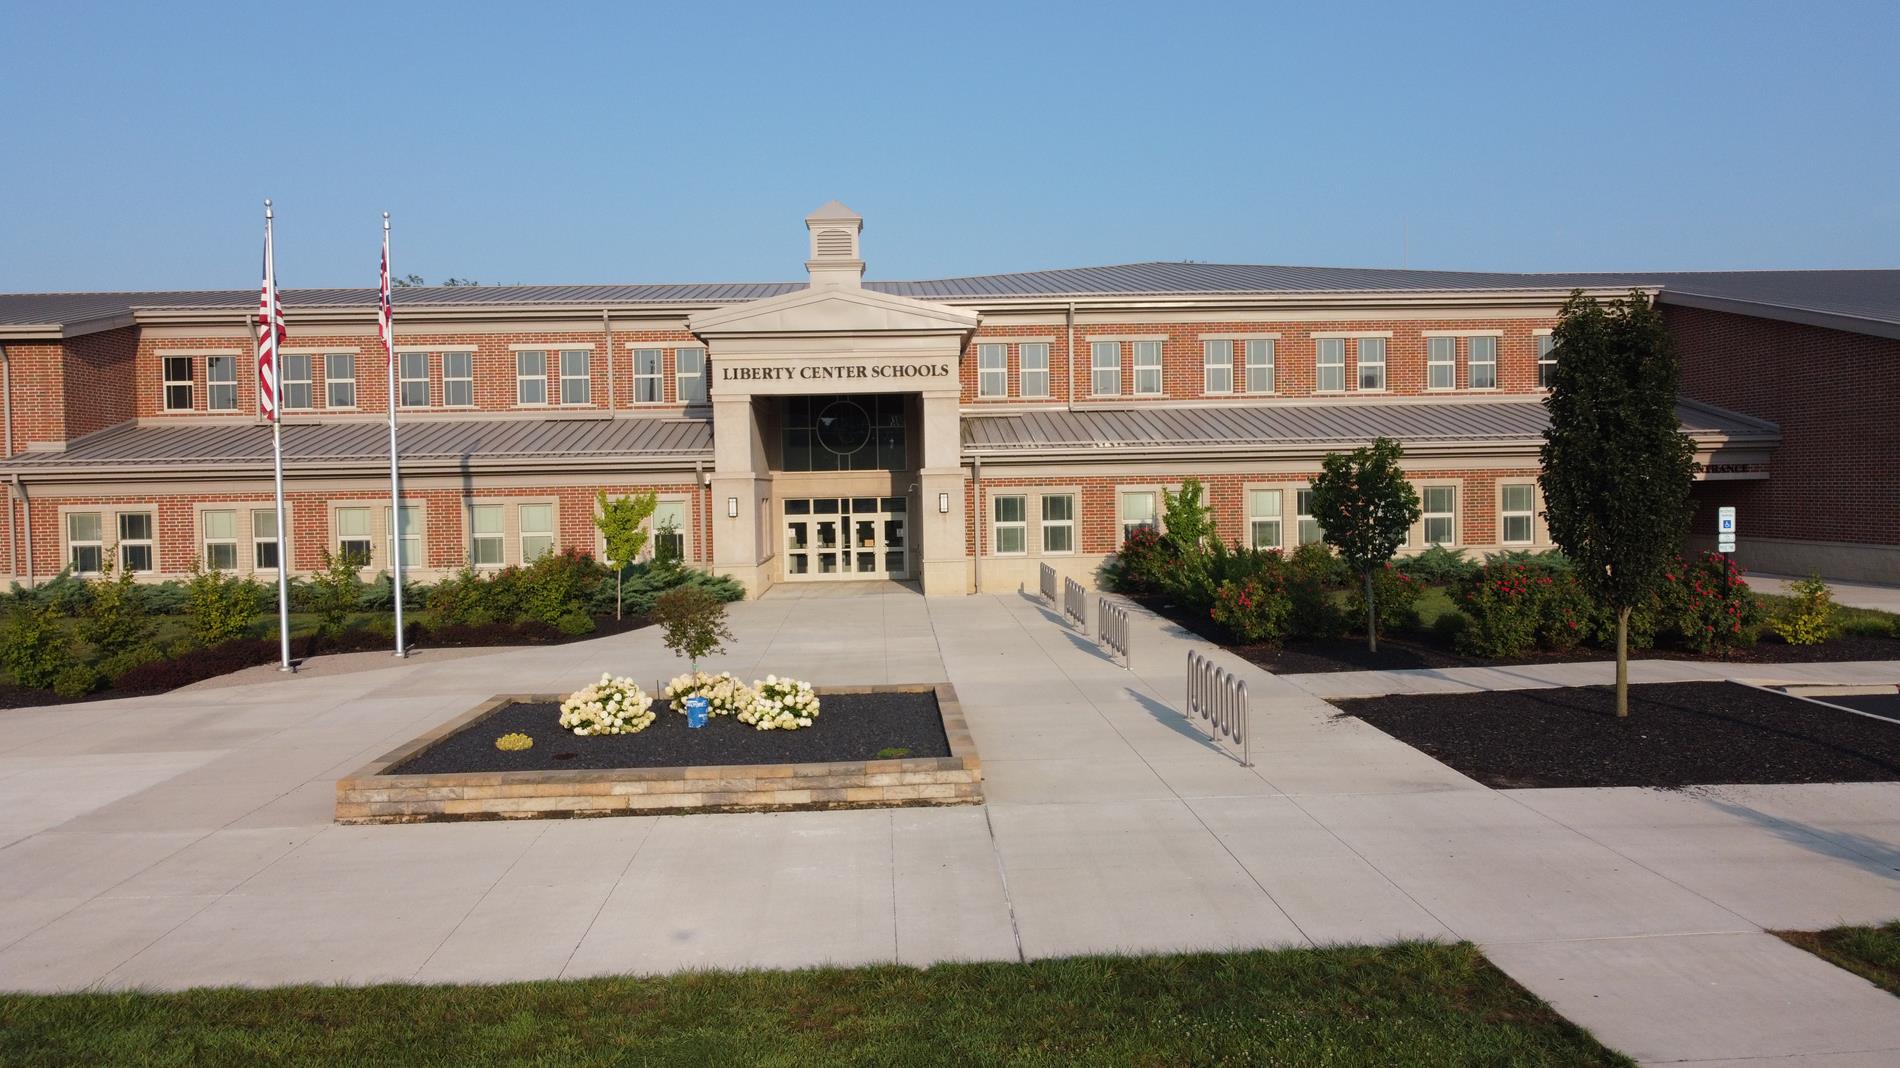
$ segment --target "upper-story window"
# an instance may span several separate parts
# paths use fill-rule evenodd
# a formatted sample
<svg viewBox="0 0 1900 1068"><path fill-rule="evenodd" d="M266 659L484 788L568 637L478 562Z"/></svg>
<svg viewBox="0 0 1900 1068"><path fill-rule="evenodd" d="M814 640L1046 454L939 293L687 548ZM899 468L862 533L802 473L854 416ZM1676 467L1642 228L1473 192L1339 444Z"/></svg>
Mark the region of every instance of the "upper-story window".
<svg viewBox="0 0 1900 1068"><path fill-rule="evenodd" d="M163 358L163 386L164 408L169 411L188 411L193 409L193 359L188 356L168 356Z"/></svg>
<svg viewBox="0 0 1900 1068"><path fill-rule="evenodd" d="M516 352L517 374L517 404L522 405L543 405L547 403L547 376L546 353L541 350L521 350Z"/></svg>
<svg viewBox="0 0 1900 1068"><path fill-rule="evenodd" d="M1317 371L1316 390L1323 392L1341 392L1345 390L1345 341L1341 338L1318 338L1316 342L1316 355Z"/></svg>
<svg viewBox="0 0 1900 1068"><path fill-rule="evenodd" d="M443 404L448 407L470 407L474 405L472 363L474 353L467 351L443 352Z"/></svg>
<svg viewBox="0 0 1900 1068"><path fill-rule="evenodd" d="M356 407L355 354L333 353L324 357L327 407L347 409Z"/></svg>
<svg viewBox="0 0 1900 1068"><path fill-rule="evenodd" d="M562 350L559 354L560 384L560 402L564 405L581 405L589 403L591 398L591 350L580 349L576 350Z"/></svg>
<svg viewBox="0 0 1900 1068"><path fill-rule="evenodd" d="M1275 388L1275 341L1269 338L1258 338L1246 340L1246 379L1248 392L1259 393L1273 393Z"/></svg>
<svg viewBox="0 0 1900 1068"><path fill-rule="evenodd" d="M207 406L210 411L235 411L238 406L237 381L237 358L233 356L212 356L207 358Z"/></svg>
<svg viewBox="0 0 1900 1068"><path fill-rule="evenodd" d="M398 354L399 390L399 406L404 407L427 407L429 402L429 358L427 352L403 352Z"/></svg>
<svg viewBox="0 0 1900 1068"><path fill-rule="evenodd" d="M1133 348L1134 392L1138 395L1160 395L1163 391L1162 354L1164 345L1159 341L1136 341Z"/></svg>
<svg viewBox="0 0 1900 1068"><path fill-rule="evenodd" d="M635 349L633 354L634 370L634 399L636 403L657 404L663 401L663 380L662 376L663 350L656 348Z"/></svg>
<svg viewBox="0 0 1900 1068"><path fill-rule="evenodd" d="M1019 347L1019 392L1022 397L1046 397L1050 395L1049 380L1049 359L1050 345L1046 342L1023 343Z"/></svg>
<svg viewBox="0 0 1900 1068"><path fill-rule="evenodd" d="M1455 388L1456 370L1456 338L1448 336L1435 336L1427 338L1427 388L1431 390L1450 390Z"/></svg>
<svg viewBox="0 0 1900 1068"><path fill-rule="evenodd" d="M1109 341L1096 341L1091 344L1091 394L1098 396L1120 395L1121 391L1121 347L1119 342Z"/></svg>
<svg viewBox="0 0 1900 1068"><path fill-rule="evenodd" d="M676 392L680 402L688 404L704 404L708 401L706 366L706 350L698 347L676 348L675 361Z"/></svg>
<svg viewBox="0 0 1900 1068"><path fill-rule="evenodd" d="M1232 340L1220 339L1208 339L1203 342L1204 352L1204 392L1209 393L1229 393L1233 391L1233 366L1234 348Z"/></svg>
<svg viewBox="0 0 1900 1068"><path fill-rule="evenodd" d="M1467 374L1469 389L1497 389L1497 349L1498 339L1494 336L1473 336L1466 339L1467 347Z"/></svg>
<svg viewBox="0 0 1900 1068"><path fill-rule="evenodd" d="M312 357L308 354L283 354L279 362L280 385L284 408L291 410L307 410L313 407L312 390Z"/></svg>
<svg viewBox="0 0 1900 1068"><path fill-rule="evenodd" d="M1537 335L1538 367L1539 387L1543 389L1553 389L1556 367L1556 356L1553 336L1549 333Z"/></svg>
<svg viewBox="0 0 1900 1068"><path fill-rule="evenodd" d="M1384 391L1386 381L1386 338L1367 337L1356 340L1357 355L1358 388L1363 391Z"/></svg>
<svg viewBox="0 0 1900 1068"><path fill-rule="evenodd" d="M977 345L978 369L978 397L999 398L1007 396L1007 344L985 343Z"/></svg>

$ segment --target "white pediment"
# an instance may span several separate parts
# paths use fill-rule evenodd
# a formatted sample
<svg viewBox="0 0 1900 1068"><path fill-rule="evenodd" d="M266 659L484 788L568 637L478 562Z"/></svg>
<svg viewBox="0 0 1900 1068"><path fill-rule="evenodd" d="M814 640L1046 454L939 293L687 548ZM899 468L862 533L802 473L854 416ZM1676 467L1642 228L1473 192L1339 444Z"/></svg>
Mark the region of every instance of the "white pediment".
<svg viewBox="0 0 1900 1068"><path fill-rule="evenodd" d="M699 335L752 335L756 336L957 333L973 330L980 320L976 313L940 304L844 286L825 286L699 313L689 318L688 329Z"/></svg>

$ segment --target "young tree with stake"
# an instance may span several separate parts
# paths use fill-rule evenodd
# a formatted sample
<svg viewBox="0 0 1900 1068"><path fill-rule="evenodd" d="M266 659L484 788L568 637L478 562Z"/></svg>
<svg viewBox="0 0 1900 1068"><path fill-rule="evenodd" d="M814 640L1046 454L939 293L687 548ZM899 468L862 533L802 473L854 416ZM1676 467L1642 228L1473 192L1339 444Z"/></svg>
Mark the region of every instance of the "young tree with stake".
<svg viewBox="0 0 1900 1068"><path fill-rule="evenodd" d="M1329 453L1322 461L1322 473L1312 481L1312 516L1321 526L1323 538L1364 581L1367 607L1366 627L1369 651L1377 652L1377 612L1373 574L1388 563L1407 538L1410 529L1422 514L1419 498L1399 465L1403 449L1396 440L1380 437L1371 444L1348 453Z"/></svg>
<svg viewBox="0 0 1900 1068"><path fill-rule="evenodd" d="M1619 718L1628 716L1628 623L1632 608L1654 594L1684 542L1691 517L1695 445L1682 431L1676 411L1680 364L1660 314L1646 294L1633 290L1629 297L1602 304L1577 292L1565 303L1553 335L1556 364L1552 391L1544 403L1549 412L1540 479L1551 538L1574 563L1579 582L1616 616L1615 710Z"/></svg>
<svg viewBox="0 0 1900 1068"><path fill-rule="evenodd" d="M638 557L648 541L649 532L644 525L657 508L657 496L652 492L609 498L603 489L597 492L597 514L593 521L601 532L606 545L606 554L615 567L616 589L616 620L622 618L622 599L623 577L627 566Z"/></svg>

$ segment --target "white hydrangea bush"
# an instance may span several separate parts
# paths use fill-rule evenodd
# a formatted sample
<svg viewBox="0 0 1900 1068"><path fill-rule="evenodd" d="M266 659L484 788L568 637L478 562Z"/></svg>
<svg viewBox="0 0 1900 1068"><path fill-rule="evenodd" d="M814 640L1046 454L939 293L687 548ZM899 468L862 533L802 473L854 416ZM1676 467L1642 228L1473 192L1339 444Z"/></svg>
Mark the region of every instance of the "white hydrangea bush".
<svg viewBox="0 0 1900 1068"><path fill-rule="evenodd" d="M561 705L559 724L579 736L586 736L636 733L651 725L657 717L651 710L652 700L631 678L613 676L604 673L599 681L568 696Z"/></svg>
<svg viewBox="0 0 1900 1068"><path fill-rule="evenodd" d="M709 705L708 716L737 715L753 706L755 699L754 691L728 672L723 672L716 675L703 672L690 672L675 677L664 686L663 695L669 700L674 711L685 714L684 699L695 695L707 698Z"/></svg>
<svg viewBox="0 0 1900 1068"><path fill-rule="evenodd" d="M738 720L752 725L759 730L791 730L810 727L819 713L819 700L809 683L789 678L783 679L769 674L764 682L753 682L754 700L750 708L738 714Z"/></svg>

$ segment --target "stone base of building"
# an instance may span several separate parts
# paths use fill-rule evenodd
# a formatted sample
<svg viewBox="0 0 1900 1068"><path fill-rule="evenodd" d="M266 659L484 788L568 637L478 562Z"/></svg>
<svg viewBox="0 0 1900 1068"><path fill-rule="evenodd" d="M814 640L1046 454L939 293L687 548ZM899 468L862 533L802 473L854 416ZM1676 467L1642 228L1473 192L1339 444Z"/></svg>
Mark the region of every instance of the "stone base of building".
<svg viewBox="0 0 1900 1068"><path fill-rule="evenodd" d="M1815 573L1834 580L1900 585L1900 545L1889 545L1792 539L1744 537L1739 540L1735 556L1737 563L1749 571L1800 576ZM1690 539L1691 548L1712 551L1717 547L1712 536L1696 535Z"/></svg>

